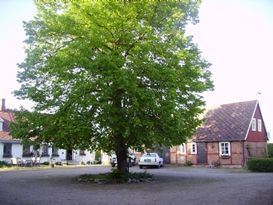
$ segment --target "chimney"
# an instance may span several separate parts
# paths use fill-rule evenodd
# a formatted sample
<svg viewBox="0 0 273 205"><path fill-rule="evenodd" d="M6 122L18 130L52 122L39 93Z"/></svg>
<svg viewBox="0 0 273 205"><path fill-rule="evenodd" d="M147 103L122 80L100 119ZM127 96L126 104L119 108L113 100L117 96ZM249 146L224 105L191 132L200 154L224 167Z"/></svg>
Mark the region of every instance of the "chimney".
<svg viewBox="0 0 273 205"><path fill-rule="evenodd" d="M5 99L3 97L1 107L1 111L3 111L3 113L6 109L5 104Z"/></svg>

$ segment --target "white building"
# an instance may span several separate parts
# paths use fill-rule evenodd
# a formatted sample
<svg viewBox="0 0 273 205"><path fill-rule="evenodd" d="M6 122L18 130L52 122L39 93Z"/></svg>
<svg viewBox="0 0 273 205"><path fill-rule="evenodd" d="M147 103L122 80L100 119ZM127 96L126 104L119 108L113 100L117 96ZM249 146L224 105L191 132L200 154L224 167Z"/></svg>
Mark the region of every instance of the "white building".
<svg viewBox="0 0 273 205"><path fill-rule="evenodd" d="M35 147L31 145L22 145L21 140L15 139L9 134L9 127L10 123L14 121L14 115L12 111L6 109L5 104L5 99L2 99L0 110L0 161L5 161L12 164L16 164L24 162L33 163L37 162L42 163L48 162L49 163L53 162L56 163L85 164L90 164L95 162L95 153L93 150L92 152L85 150L69 150L59 149L49 144L43 144L38 147Z"/></svg>

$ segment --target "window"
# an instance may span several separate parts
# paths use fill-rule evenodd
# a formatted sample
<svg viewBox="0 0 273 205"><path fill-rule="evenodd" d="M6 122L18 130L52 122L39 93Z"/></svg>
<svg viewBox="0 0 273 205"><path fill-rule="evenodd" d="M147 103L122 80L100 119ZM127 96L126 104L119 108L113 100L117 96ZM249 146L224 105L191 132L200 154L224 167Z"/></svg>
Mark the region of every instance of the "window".
<svg viewBox="0 0 273 205"><path fill-rule="evenodd" d="M196 143L191 143L191 154L197 154L197 148Z"/></svg>
<svg viewBox="0 0 273 205"><path fill-rule="evenodd" d="M23 157L31 157L32 155L32 153L30 151L30 145L23 145Z"/></svg>
<svg viewBox="0 0 273 205"><path fill-rule="evenodd" d="M33 146L33 152L34 156L40 156L39 152L40 146L36 144L36 145Z"/></svg>
<svg viewBox="0 0 273 205"><path fill-rule="evenodd" d="M262 132L262 120L260 119L257 120L258 126L258 132Z"/></svg>
<svg viewBox="0 0 273 205"><path fill-rule="evenodd" d="M12 157L12 144L10 143L4 143L3 156L4 157Z"/></svg>
<svg viewBox="0 0 273 205"><path fill-rule="evenodd" d="M79 154L83 156L86 155L85 152L85 150L80 150Z"/></svg>
<svg viewBox="0 0 273 205"><path fill-rule="evenodd" d="M256 131L256 119L254 117L252 120L252 131Z"/></svg>
<svg viewBox="0 0 273 205"><path fill-rule="evenodd" d="M59 156L58 152L58 148L54 146L52 146L52 156L54 156L58 157Z"/></svg>
<svg viewBox="0 0 273 205"><path fill-rule="evenodd" d="M223 156L230 156L230 142L221 142L219 143L220 151L220 155Z"/></svg>
<svg viewBox="0 0 273 205"><path fill-rule="evenodd" d="M46 144L42 145L42 149L41 147L42 152L41 156L47 157L48 155L49 157L48 150L48 146L49 145Z"/></svg>
<svg viewBox="0 0 273 205"><path fill-rule="evenodd" d="M184 143L179 146L179 150L180 154L185 154L186 152L184 151L186 151L185 147L185 143Z"/></svg>

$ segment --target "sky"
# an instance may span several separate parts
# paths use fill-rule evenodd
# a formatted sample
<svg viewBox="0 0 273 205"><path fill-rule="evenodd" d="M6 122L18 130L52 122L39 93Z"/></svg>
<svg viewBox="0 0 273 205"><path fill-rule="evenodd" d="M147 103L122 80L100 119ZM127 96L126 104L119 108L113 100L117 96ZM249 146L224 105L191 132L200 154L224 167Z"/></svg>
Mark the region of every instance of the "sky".
<svg viewBox="0 0 273 205"><path fill-rule="evenodd" d="M193 40L198 46L202 53L202 57L212 64L210 68L215 87L214 91L204 93L205 99L208 105L216 105L228 103L258 99L266 126L268 132L272 133L271 141L273 142L273 97L272 93L273 87L273 75L271 71L273 70L273 0L203 0L199 12L199 18L200 22L196 25L188 26L188 34L193 36ZM17 64L23 61L25 56L23 39L26 39L23 28L23 21L27 21L32 19L35 13L35 7L32 0L0 0L0 98L6 98L6 108L18 108L22 106L30 109L30 103L25 101L19 101L13 96L12 92L20 87L16 80L16 73L19 70Z"/></svg>

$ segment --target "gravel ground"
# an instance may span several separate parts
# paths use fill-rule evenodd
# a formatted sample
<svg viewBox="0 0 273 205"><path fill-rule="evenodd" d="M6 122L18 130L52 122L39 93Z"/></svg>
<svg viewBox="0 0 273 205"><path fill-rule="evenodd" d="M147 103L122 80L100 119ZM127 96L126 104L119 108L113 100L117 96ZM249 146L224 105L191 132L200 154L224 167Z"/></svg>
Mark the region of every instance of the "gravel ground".
<svg viewBox="0 0 273 205"><path fill-rule="evenodd" d="M194 205L211 204L234 205L238 204L243 205L254 205L258 204L265 205L273 205L273 173L250 173L240 169L220 169L198 168L172 167L167 167L160 169L147 169L147 172L154 174L155 180L150 183L126 184L108 184L104 185L80 183L75 179L81 174L109 172L111 167L91 166L89 167L65 168L43 169L19 171L4 171L0 172L0 205L37 205L50 205L54 204L63 205L124 205L135 205L139 204L146 205L166 205L179 204ZM142 171L138 167L134 167L130 171Z"/></svg>

